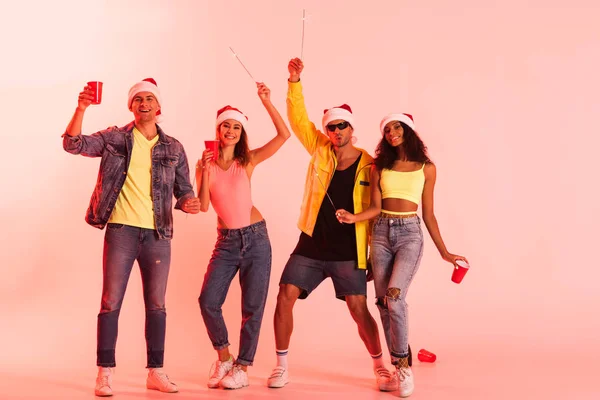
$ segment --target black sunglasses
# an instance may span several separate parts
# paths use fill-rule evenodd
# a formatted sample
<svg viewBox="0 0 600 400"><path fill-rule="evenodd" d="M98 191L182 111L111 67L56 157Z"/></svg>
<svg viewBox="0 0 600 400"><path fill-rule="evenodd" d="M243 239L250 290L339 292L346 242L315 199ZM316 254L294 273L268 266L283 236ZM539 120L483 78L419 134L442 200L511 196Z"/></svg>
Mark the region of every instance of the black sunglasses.
<svg viewBox="0 0 600 400"><path fill-rule="evenodd" d="M330 124L326 126L329 132L335 132L335 131L337 127L340 131L346 129L349 125L350 124L346 121L344 121L337 124Z"/></svg>

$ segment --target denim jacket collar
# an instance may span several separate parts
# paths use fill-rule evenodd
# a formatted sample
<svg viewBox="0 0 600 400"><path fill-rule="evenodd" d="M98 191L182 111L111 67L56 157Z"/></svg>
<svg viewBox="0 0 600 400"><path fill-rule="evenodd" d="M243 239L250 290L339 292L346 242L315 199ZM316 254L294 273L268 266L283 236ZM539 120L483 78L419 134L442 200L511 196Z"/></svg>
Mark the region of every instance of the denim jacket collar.
<svg viewBox="0 0 600 400"><path fill-rule="evenodd" d="M169 145L173 142L172 141L171 138L166 135L162 129L158 124L156 124L157 130L159 137L158 141L162 144ZM133 121L123 127L123 128L129 140L131 137L133 130L135 126L135 121Z"/></svg>

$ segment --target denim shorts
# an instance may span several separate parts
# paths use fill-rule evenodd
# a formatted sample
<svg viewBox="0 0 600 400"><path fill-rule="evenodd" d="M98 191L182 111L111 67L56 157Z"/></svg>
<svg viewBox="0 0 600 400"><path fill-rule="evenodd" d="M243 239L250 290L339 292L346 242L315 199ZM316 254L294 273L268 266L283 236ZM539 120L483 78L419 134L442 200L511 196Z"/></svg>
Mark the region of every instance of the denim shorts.
<svg viewBox="0 0 600 400"><path fill-rule="evenodd" d="M345 295L362 295L366 296L367 288L366 270L358 269L356 261L322 261L309 258L296 254L292 254L287 262L280 280L280 284L291 284L301 289L300 299L304 299L323 281L330 276L334 286L336 297L341 300L345 300Z"/></svg>

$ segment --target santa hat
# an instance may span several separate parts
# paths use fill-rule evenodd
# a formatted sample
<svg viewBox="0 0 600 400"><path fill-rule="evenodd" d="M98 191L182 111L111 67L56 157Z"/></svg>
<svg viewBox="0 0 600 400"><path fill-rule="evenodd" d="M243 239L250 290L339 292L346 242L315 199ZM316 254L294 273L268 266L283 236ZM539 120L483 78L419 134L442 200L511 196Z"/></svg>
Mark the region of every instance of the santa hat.
<svg viewBox="0 0 600 400"><path fill-rule="evenodd" d="M142 92L148 92L152 93L155 97L158 103L160 108L162 108L162 100L161 95L156 82L153 78L147 78L133 85L129 91L128 98L128 107L130 110L134 97L138 94ZM161 110L159 109L156 114L158 120L159 115L161 115Z"/></svg>
<svg viewBox="0 0 600 400"><path fill-rule="evenodd" d="M343 105L324 110L324 114L322 120L323 132L328 132L326 127L331 121L338 120L343 120L348 122L352 127L354 124L354 118L350 106L344 103Z"/></svg>
<svg viewBox="0 0 600 400"><path fill-rule="evenodd" d="M416 130L412 114L400 113L390 114L383 118L380 124L380 130L383 135L384 133L384 129L387 124L392 121L398 121L403 123L410 127L411 129Z"/></svg>
<svg viewBox="0 0 600 400"><path fill-rule="evenodd" d="M236 121L240 123L245 130L248 119L241 111L236 108L227 105L217 111L217 116L216 125L217 127L226 120L231 119Z"/></svg>

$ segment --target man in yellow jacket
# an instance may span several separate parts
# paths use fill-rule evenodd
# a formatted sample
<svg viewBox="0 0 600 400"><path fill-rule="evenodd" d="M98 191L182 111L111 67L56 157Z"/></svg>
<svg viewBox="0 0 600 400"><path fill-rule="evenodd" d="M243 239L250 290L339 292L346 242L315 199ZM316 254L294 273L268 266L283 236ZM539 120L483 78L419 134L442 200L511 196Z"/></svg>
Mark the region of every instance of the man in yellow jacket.
<svg viewBox="0 0 600 400"><path fill-rule="evenodd" d="M369 237L368 220L354 224L341 224L336 217L336 209L350 209L357 213L370 206L370 168L374 160L366 151L354 147L352 140L354 119L351 109L347 104L325 110L322 123L324 132L318 131L308 117L303 98L300 76L304 66L300 59L294 58L288 64L289 73L287 102L288 118L293 131L311 156L298 226L302 232L299 241L282 273L274 321L277 357L277 366L268 380L268 387L281 388L289 382L287 359L288 348L293 328L293 306L298 298L305 299L326 277L331 277L337 298L346 301L349 311L357 325L360 336L373 359L375 376L380 390L387 391L397 390L397 384L383 364L381 347L377 325L367 308L366 297L366 284L367 250Z"/></svg>

